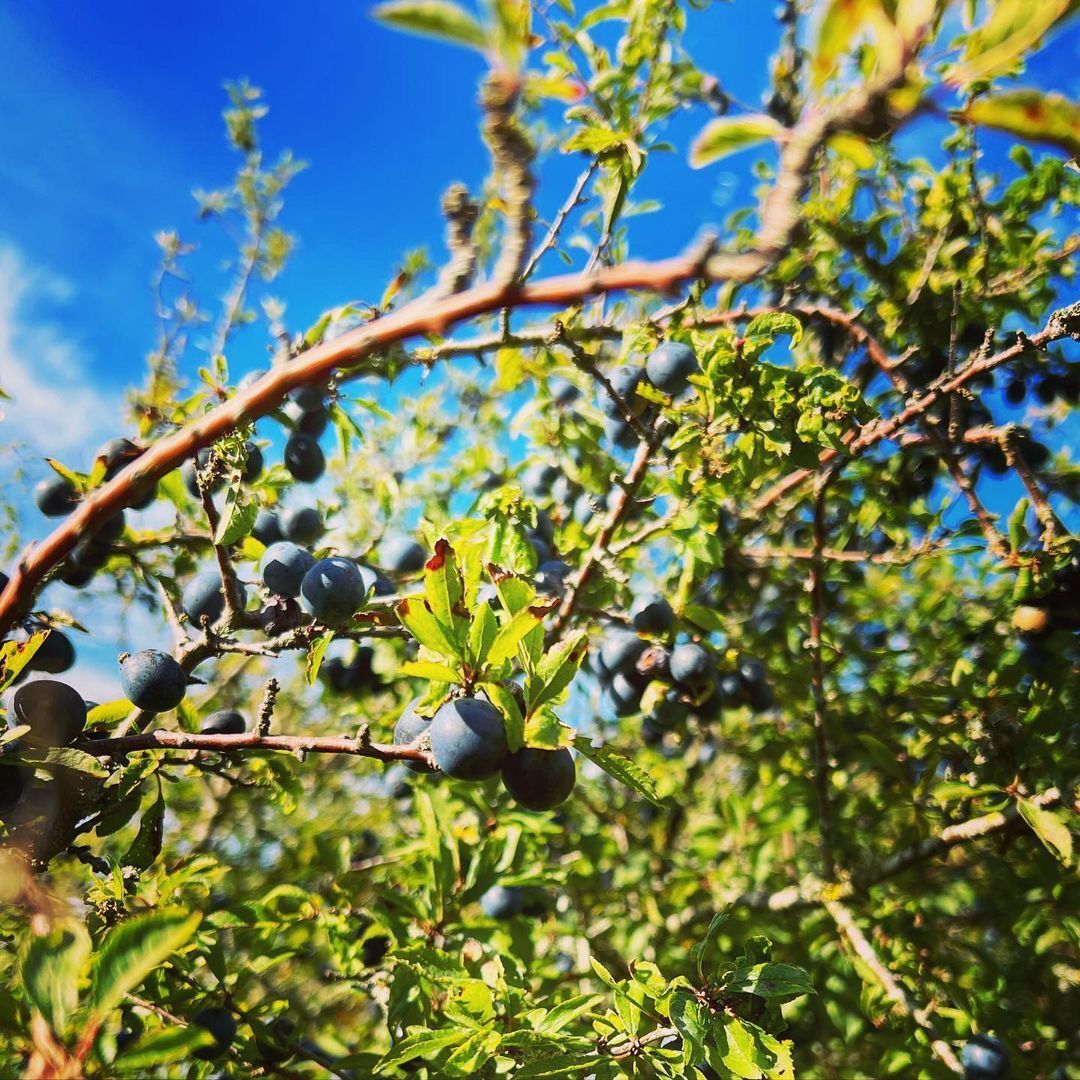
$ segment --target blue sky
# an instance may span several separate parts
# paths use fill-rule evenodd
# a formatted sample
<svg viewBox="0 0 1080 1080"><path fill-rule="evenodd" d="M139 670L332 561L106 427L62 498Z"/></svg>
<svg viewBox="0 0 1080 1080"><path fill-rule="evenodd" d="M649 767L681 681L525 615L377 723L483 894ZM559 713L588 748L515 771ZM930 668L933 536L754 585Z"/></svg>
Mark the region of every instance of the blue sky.
<svg viewBox="0 0 1080 1080"><path fill-rule="evenodd" d="M443 249L438 200L449 181L460 179L476 189L487 160L476 130L475 92L483 61L469 52L386 30L369 20L367 4L317 0L300 5L277 0L191 0L181 7L130 0L58 0L37 4L0 1L0 321L0 384L23 398L5 408L2 445L18 439L84 467L98 442L118 432L123 388L142 381L143 358L154 342L148 285L156 263L155 230L174 227L202 246L191 263L198 293L208 308L225 285L219 262L228 251L216 229L196 224L191 190L224 184L236 164L221 131L222 83L245 76L264 89L271 112L261 128L269 155L289 147L310 165L288 192L282 225L299 236L299 248L273 291L287 301L289 326L302 329L326 307L354 298L377 299L401 252L424 245L437 257ZM655 157L638 198L662 198L666 210L635 222L635 255L668 255L749 196L746 154L701 172L690 172L682 154ZM769 0L745 0L689 14L688 48L741 101L757 105L777 31ZM1044 51L1036 70L1039 84L1077 95L1077 34L1067 32ZM577 158L558 158L544 165L541 214L560 204L581 164ZM230 356L234 373L265 363L263 331L242 334ZM701 111L674 120L669 137L682 147L705 120ZM1006 140L986 138L990 166L1004 159ZM11 461L0 457L0 477L10 474ZM910 149L926 151L915 135Z"/></svg>

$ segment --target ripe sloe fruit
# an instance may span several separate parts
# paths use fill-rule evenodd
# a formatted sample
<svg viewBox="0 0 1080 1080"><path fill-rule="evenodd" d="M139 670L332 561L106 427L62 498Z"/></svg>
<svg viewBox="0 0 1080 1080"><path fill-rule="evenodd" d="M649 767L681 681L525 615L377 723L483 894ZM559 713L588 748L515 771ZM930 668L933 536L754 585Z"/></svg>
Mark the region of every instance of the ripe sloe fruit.
<svg viewBox="0 0 1080 1080"><path fill-rule="evenodd" d="M345 623L365 602L366 592L362 576L355 562L345 557L335 556L317 561L303 577L300 590L301 605L308 613L321 622L328 624Z"/></svg>
<svg viewBox="0 0 1080 1080"><path fill-rule="evenodd" d="M630 617L635 629L644 633L663 633L670 629L674 621L674 612L669 602L663 597L657 594L647 594L636 599L630 610Z"/></svg>
<svg viewBox="0 0 1080 1080"><path fill-rule="evenodd" d="M258 512L252 531L252 535L267 547L285 538L277 512L262 507Z"/></svg>
<svg viewBox="0 0 1080 1080"><path fill-rule="evenodd" d="M37 651L26 666L31 670L43 671L52 674L58 674L70 669L75 661L75 649L69 638L60 631L52 629L39 647Z"/></svg>
<svg viewBox="0 0 1080 1080"><path fill-rule="evenodd" d="M306 410L294 402L287 402L283 409L284 414L293 422L293 430L302 432L317 439L325 432L329 419L329 411L322 407Z"/></svg>
<svg viewBox="0 0 1080 1080"><path fill-rule="evenodd" d="M318 510L312 507L302 507L284 511L280 519L285 538L300 545L311 545L321 537L324 531L324 525L321 515Z"/></svg>
<svg viewBox="0 0 1080 1080"><path fill-rule="evenodd" d="M636 391L645 373L643 367L632 365L621 365L613 368L608 377L611 387L619 396L634 415L638 415L646 407L646 402L638 397ZM622 419L624 414L610 394L605 391L599 397L599 408L607 418Z"/></svg>
<svg viewBox="0 0 1080 1080"><path fill-rule="evenodd" d="M254 443L250 441L245 441L246 457L242 478L244 482L251 483L258 479L264 468L264 459L261 449Z"/></svg>
<svg viewBox="0 0 1080 1080"><path fill-rule="evenodd" d="M628 674L633 672L635 663L647 647L647 643L630 630L614 630L605 635L600 647L599 658L601 669L611 675L618 673Z"/></svg>
<svg viewBox="0 0 1080 1080"><path fill-rule="evenodd" d="M528 810L539 811L551 810L565 801L573 790L576 780L576 766L571 752L566 748L550 749L526 747L507 757L502 769L502 779L507 790L517 803Z"/></svg>
<svg viewBox="0 0 1080 1080"><path fill-rule="evenodd" d="M224 595L220 573L216 570L207 570L199 573L187 584L182 595L182 608L187 616L195 626L200 626L204 615L212 625L219 620L224 610ZM245 601L246 591L242 583L238 583L241 605Z"/></svg>
<svg viewBox="0 0 1080 1080"><path fill-rule="evenodd" d="M320 478L325 470L325 457L317 441L311 436L303 432L294 432L287 441L284 450L284 462L288 471L297 481L310 483Z"/></svg>
<svg viewBox="0 0 1080 1080"><path fill-rule="evenodd" d="M315 565L315 559L306 549L288 541L281 541L268 547L260 562L260 574L264 584L271 593L286 597L298 597L304 576Z"/></svg>
<svg viewBox="0 0 1080 1080"><path fill-rule="evenodd" d="M405 536L394 536L384 540L380 546L382 565L390 571L400 573L411 573L423 569L427 559L427 554L423 545Z"/></svg>
<svg viewBox="0 0 1080 1080"><path fill-rule="evenodd" d="M697 358L691 346L680 342L664 341L648 357L646 363L646 373L650 382L658 389L670 395L677 395L689 385L689 378L698 368Z"/></svg>
<svg viewBox="0 0 1080 1080"><path fill-rule="evenodd" d="M1008 1056L1004 1044L997 1038L982 1033L973 1037L964 1047L961 1054L965 1080L1001 1080L1008 1074Z"/></svg>
<svg viewBox="0 0 1080 1080"><path fill-rule="evenodd" d="M430 729L431 718L421 717L415 711L415 707L420 699L416 699L408 704L396 723L393 732L394 744L409 746ZM423 764L413 761L404 761L403 764L412 771L423 773L429 771Z"/></svg>
<svg viewBox="0 0 1080 1080"><path fill-rule="evenodd" d="M358 568L364 582L365 590L376 596L386 596L393 595L396 590L392 581L385 575L366 564L358 563Z"/></svg>
<svg viewBox="0 0 1080 1080"><path fill-rule="evenodd" d="M12 707L17 723L30 725L31 731L25 738L29 744L42 746L66 746L79 736L85 726L87 710L85 701L72 687L59 681L42 679L28 682L19 687L13 696Z"/></svg>
<svg viewBox="0 0 1080 1080"><path fill-rule="evenodd" d="M210 714L201 725L200 730L201 734L240 734L246 730L246 723L243 716L235 710L219 710Z"/></svg>
<svg viewBox="0 0 1080 1080"><path fill-rule="evenodd" d="M34 489L34 500L41 513L49 517L57 517L65 515L79 503L79 496L73 484L63 476L55 474L41 480Z"/></svg>
<svg viewBox="0 0 1080 1080"><path fill-rule="evenodd" d="M185 697L187 685L187 675L173 657L159 650L148 649L126 657L120 663L121 685L125 695L137 708L149 712L164 712L176 708Z"/></svg>
<svg viewBox="0 0 1080 1080"><path fill-rule="evenodd" d="M564 562L560 560L550 560L540 565L533 581L538 592L555 596L561 595L565 591L566 579L571 575L571 568Z"/></svg>
<svg viewBox="0 0 1080 1080"><path fill-rule="evenodd" d="M485 916L494 920L504 920L521 913L525 905L525 892L521 887L496 885L487 889L480 899L480 907Z"/></svg>
<svg viewBox="0 0 1080 1080"><path fill-rule="evenodd" d="M638 442L638 436L629 423L622 418L612 417L605 417L603 428L605 437L618 448L626 450L634 448Z"/></svg>
<svg viewBox="0 0 1080 1080"><path fill-rule="evenodd" d="M215 1043L200 1048L194 1051L194 1056L202 1060L213 1060L226 1052L236 1037L237 1031L237 1023L231 1012L222 1007L212 1006L201 1010L192 1018L192 1023L207 1030L213 1037Z"/></svg>
<svg viewBox="0 0 1080 1080"><path fill-rule="evenodd" d="M701 645L693 644L686 644L676 647L672 652L669 664L671 676L674 681L693 693L699 692L708 686L714 676L714 662L710 652Z"/></svg>
<svg viewBox="0 0 1080 1080"><path fill-rule="evenodd" d="M502 716L491 703L475 698L462 698L445 703L435 715L430 726L431 749L435 764L447 775L462 780L481 780L494 775L501 767L508 751Z"/></svg>

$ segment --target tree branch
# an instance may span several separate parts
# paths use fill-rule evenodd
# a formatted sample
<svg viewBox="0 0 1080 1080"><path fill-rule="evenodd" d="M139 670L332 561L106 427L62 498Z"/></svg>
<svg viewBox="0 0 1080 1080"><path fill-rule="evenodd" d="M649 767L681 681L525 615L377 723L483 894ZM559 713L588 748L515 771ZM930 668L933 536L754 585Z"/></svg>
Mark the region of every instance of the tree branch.
<svg viewBox="0 0 1080 1080"><path fill-rule="evenodd" d="M573 304L591 296L635 289L664 292L703 276L715 281L744 282L754 280L783 253L799 221L800 193L817 151L829 135L855 125L881 102L902 76L898 75L850 94L826 113L809 112L788 135L776 183L761 209L760 228L751 249L740 253L708 253L704 261L697 246L681 256L659 261L638 261L525 283L498 278L444 298L423 297L281 364L224 403L155 443L111 480L89 494L45 540L24 550L0 598L0 635L9 631L50 570L102 521L126 507L136 494L230 431L275 409L292 389L327 380L337 368L356 368L364 358L421 334L443 335L449 326L506 308Z"/></svg>
<svg viewBox="0 0 1080 1080"><path fill-rule="evenodd" d="M78 748L97 757L118 757L141 751L160 749L199 752L234 753L248 751L278 751L296 754L318 753L354 755L384 761L414 761L433 768L430 753L407 746L372 743L366 738L366 728L361 728L358 736L305 736L261 735L254 731L237 734L196 734L162 729L138 734L77 743Z"/></svg>
<svg viewBox="0 0 1080 1080"><path fill-rule="evenodd" d="M904 988L900 985L881 959L848 910L838 900L826 900L823 905L833 918L839 930L897 1008L902 1014L909 1017L928 1033L933 1051L953 1073L964 1074L964 1068L948 1043L942 1039L929 1019L930 1009L917 1007Z"/></svg>

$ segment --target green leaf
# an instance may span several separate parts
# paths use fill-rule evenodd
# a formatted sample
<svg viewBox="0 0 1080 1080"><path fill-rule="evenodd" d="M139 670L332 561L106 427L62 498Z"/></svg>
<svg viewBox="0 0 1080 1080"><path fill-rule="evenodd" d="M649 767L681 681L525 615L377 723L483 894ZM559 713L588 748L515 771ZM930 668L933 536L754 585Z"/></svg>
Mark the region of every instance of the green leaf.
<svg viewBox="0 0 1080 1080"><path fill-rule="evenodd" d="M1073 850L1072 837L1067 825L1052 811L1041 807L1029 799L1017 798L1017 807L1020 814L1032 829L1047 849L1067 867L1071 867Z"/></svg>
<svg viewBox="0 0 1080 1080"><path fill-rule="evenodd" d="M517 752L525 743L523 718L513 693L502 684L490 681L480 683L480 687L493 705L499 710L503 717L508 746L511 752Z"/></svg>
<svg viewBox="0 0 1080 1080"><path fill-rule="evenodd" d="M1080 155L1080 105L1058 93L1045 93L1032 89L1017 89L999 94L975 98L961 116L976 124L1001 130L1030 141L1051 143L1059 146L1072 156Z"/></svg>
<svg viewBox="0 0 1080 1080"><path fill-rule="evenodd" d="M33 633L24 641L9 641L0 646L0 692L10 686L36 653L51 631L46 630Z"/></svg>
<svg viewBox="0 0 1080 1080"><path fill-rule="evenodd" d="M251 532L256 519L259 507L255 500L247 496L238 483L229 488L214 539L215 544L226 546L236 543Z"/></svg>
<svg viewBox="0 0 1080 1080"><path fill-rule="evenodd" d="M38 1011L58 1035L63 1036L69 1014L76 1008L78 1001L79 978L91 949L90 938L80 923L70 922L53 927L48 934L32 938L24 954L20 968L20 976L26 996L32 1007Z"/></svg>
<svg viewBox="0 0 1080 1080"><path fill-rule="evenodd" d="M435 682L452 684L461 681L460 671L445 665L429 661L417 660L404 662L398 670L400 676L420 678Z"/></svg>
<svg viewBox="0 0 1080 1080"><path fill-rule="evenodd" d="M422 646L439 656L449 659L461 660L461 658L445 627L434 617L423 595L406 596L395 605L394 610L401 622Z"/></svg>
<svg viewBox="0 0 1080 1080"><path fill-rule="evenodd" d="M834 73L841 57L848 53L859 39L868 33L878 35L892 31L892 26L883 9L881 0L828 0L818 26L817 38L812 50L811 65L814 86L819 87Z"/></svg>
<svg viewBox="0 0 1080 1080"><path fill-rule="evenodd" d="M526 719L524 736L526 745L535 747L555 749L570 739L571 731L561 723L554 711L548 706L541 706L540 708L530 711Z"/></svg>
<svg viewBox="0 0 1080 1080"><path fill-rule="evenodd" d="M122 865L134 867L141 870L147 869L159 855L162 843L165 803L159 779L157 798L143 814L138 832L122 860Z"/></svg>
<svg viewBox="0 0 1080 1080"><path fill-rule="evenodd" d="M132 710L132 705L128 700L122 698L98 705L89 711L87 715L87 727L96 726L111 727L117 724L127 716Z"/></svg>
<svg viewBox="0 0 1080 1080"><path fill-rule="evenodd" d="M91 976L90 1009L101 1019L122 1002L126 994L133 990L154 970L190 941L202 918L201 914L189 915L185 912L169 911L156 911L129 918L109 932L96 956Z"/></svg>
<svg viewBox="0 0 1080 1080"><path fill-rule="evenodd" d="M109 770L90 754L72 747L52 747L46 748L28 747L15 756L19 760L28 764L50 767L59 767L100 779L109 776Z"/></svg>
<svg viewBox="0 0 1080 1080"><path fill-rule="evenodd" d="M492 644L498 632L498 622L489 603L481 603L474 613L469 633L468 650L471 661L476 668L483 668L488 661L489 652Z"/></svg>
<svg viewBox="0 0 1080 1080"><path fill-rule="evenodd" d="M766 312L755 317L747 326L744 337L766 336L774 337L786 334L791 336L793 344L797 344L803 336L803 329L799 319L790 313L780 312Z"/></svg>
<svg viewBox="0 0 1080 1080"><path fill-rule="evenodd" d="M575 748L584 756L593 762L611 776L647 799L651 803L659 807L663 804L657 793L656 787L651 777L634 762L605 746L593 746L586 736L577 736L574 741Z"/></svg>
<svg viewBox="0 0 1080 1080"><path fill-rule="evenodd" d="M544 617L557 605L558 601L554 599L537 602L520 610L500 628L488 652L488 663L494 665L499 664L515 654L519 645L529 632L541 624Z"/></svg>
<svg viewBox="0 0 1080 1080"><path fill-rule="evenodd" d="M595 1008L605 1000L602 994L583 994L568 999L561 1002L545 1014L543 1018L535 1025L535 1031L543 1033L553 1033L561 1030L574 1020Z"/></svg>
<svg viewBox="0 0 1080 1080"><path fill-rule="evenodd" d="M731 154L769 139L777 138L784 129L776 120L764 114L715 118L699 134L691 146L689 161L693 169L701 168Z"/></svg>
<svg viewBox="0 0 1080 1080"><path fill-rule="evenodd" d="M669 1007L669 1017L683 1039L683 1063L687 1064L692 1060L699 1060L705 1046L708 1041L712 1027L711 1016L707 1007L687 990L679 990L674 994Z"/></svg>
<svg viewBox="0 0 1080 1080"><path fill-rule="evenodd" d="M491 45L489 33L470 13L448 0L390 0L375 7L372 12L374 18L397 29L442 40L481 51L486 51Z"/></svg>
<svg viewBox="0 0 1080 1080"><path fill-rule="evenodd" d="M537 667L535 677L529 679L526 690L528 712L532 713L541 707L556 700L569 685L577 673L588 649L588 634L582 631L570 636L562 641L553 649L544 655Z"/></svg>
<svg viewBox="0 0 1080 1080"><path fill-rule="evenodd" d="M427 1061L441 1050L463 1043L469 1035L468 1029L459 1028L432 1030L423 1029L412 1033L387 1052L378 1062L375 1069L376 1073L383 1073L396 1064L416 1058Z"/></svg>
<svg viewBox="0 0 1080 1080"><path fill-rule="evenodd" d="M730 916L730 908L714 914L704 938L701 942L696 943L691 947L690 954L695 963L699 978L704 981L703 961L709 947L718 930Z"/></svg>
<svg viewBox="0 0 1080 1080"><path fill-rule="evenodd" d="M328 630L312 642L307 652L305 670L305 680L309 686L314 686L316 682L328 648L334 638L334 630Z"/></svg>
<svg viewBox="0 0 1080 1080"><path fill-rule="evenodd" d="M1063 18L1077 10L1076 0L1039 0L1038 4L1027 0L998 0L985 24L973 32L968 38L963 60L949 71L949 81L963 84L1009 72L1023 55L1035 48L1050 29Z"/></svg>
<svg viewBox="0 0 1080 1080"><path fill-rule="evenodd" d="M777 999L783 1003L815 991L807 973L800 968L784 963L769 962L746 966L740 965L730 975L725 985L725 991L748 993L767 999Z"/></svg>
<svg viewBox="0 0 1080 1080"><path fill-rule="evenodd" d="M209 1031L201 1026L191 1024L187 1026L175 1026L141 1034L134 1043L116 1058L112 1068L118 1072L133 1072L140 1075L150 1075L163 1066L191 1058L196 1050L212 1045L215 1040Z"/></svg>
<svg viewBox="0 0 1080 1080"><path fill-rule="evenodd" d="M436 542L434 554L425 567L425 593L429 609L436 620L443 628L453 648L453 655L459 658L463 657L468 625L468 616L463 604L463 585L454 550L447 540L441 538Z"/></svg>

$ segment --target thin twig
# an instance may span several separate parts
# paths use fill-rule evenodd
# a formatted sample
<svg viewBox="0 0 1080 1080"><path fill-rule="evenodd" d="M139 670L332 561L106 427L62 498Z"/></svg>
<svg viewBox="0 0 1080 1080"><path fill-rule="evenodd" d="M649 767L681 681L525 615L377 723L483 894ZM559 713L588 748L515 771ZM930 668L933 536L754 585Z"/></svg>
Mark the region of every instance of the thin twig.
<svg viewBox="0 0 1080 1080"><path fill-rule="evenodd" d="M909 1017L928 1034L934 1054L954 1073L963 1074L964 1068L947 1042L942 1039L929 1019L930 1009L917 1007L907 992L897 981L881 959L846 907L837 900L826 900L823 904L854 951L901 1013Z"/></svg>

